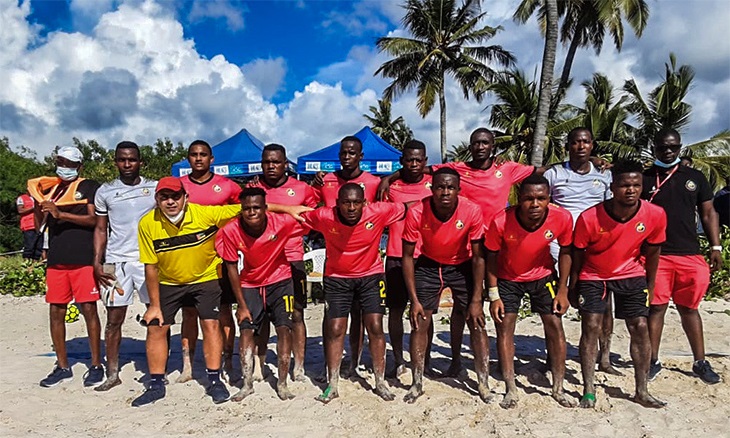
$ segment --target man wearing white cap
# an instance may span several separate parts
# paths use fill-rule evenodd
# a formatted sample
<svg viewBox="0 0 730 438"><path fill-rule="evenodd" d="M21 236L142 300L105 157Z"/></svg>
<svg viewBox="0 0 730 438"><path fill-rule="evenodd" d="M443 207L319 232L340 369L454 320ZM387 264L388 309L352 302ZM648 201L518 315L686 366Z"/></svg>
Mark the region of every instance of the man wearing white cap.
<svg viewBox="0 0 730 438"><path fill-rule="evenodd" d="M86 322L91 354L91 367L84 377L84 386L95 386L101 383L104 377L100 349L100 324L96 302L100 298L93 272L93 236L96 219L94 211L94 197L99 186L97 182L79 177L83 156L76 147L63 147L56 153L56 178L42 177L28 181L28 190L36 202L36 214L43 228L47 228L49 236L46 279L47 285L46 302L50 303L50 330L57 361L53 371L39 383L44 387L51 387L73 378L66 352L65 338L66 332L64 319L67 305L73 300L79 306Z"/></svg>

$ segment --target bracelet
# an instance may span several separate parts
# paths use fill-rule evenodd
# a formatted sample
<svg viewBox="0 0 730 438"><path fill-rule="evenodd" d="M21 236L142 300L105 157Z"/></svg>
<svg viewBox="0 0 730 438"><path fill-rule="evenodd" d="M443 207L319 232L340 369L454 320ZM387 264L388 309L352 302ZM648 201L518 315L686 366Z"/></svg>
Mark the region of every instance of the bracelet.
<svg viewBox="0 0 730 438"><path fill-rule="evenodd" d="M489 287L488 290L488 298L490 302L494 302L495 301L500 300L499 290L498 287Z"/></svg>
<svg viewBox="0 0 730 438"><path fill-rule="evenodd" d="M723 247L719 245L715 246L711 246L710 249L712 251L722 251Z"/></svg>

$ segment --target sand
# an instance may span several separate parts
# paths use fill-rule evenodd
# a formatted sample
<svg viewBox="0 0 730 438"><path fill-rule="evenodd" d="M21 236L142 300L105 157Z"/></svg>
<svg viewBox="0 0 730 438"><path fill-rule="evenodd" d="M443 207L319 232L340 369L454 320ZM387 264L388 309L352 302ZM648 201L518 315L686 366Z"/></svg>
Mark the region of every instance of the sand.
<svg viewBox="0 0 730 438"><path fill-rule="evenodd" d="M538 316L519 321L516 332L517 354L516 368L520 400L517 409L503 411L496 402L488 405L480 401L475 391L475 374L469 370L465 379L426 379L424 396L412 405L402 402L411 374L389 380L398 399L385 403L371 392L372 376L360 381L340 380L340 398L325 406L313 400L323 388L311 379L322 371L321 330L322 305L310 306L306 312L309 334L307 360L308 382L290 384L297 398L284 403L275 396L275 343L271 343L267 361L273 377L254 385L256 393L240 403L213 404L204 392L205 379L201 340L198 344L194 381L181 384L174 383L180 368L179 326L174 328L167 397L154 405L136 409L129 404L141 391L146 369L143 329L133 318L145 308L137 303L130 308L124 327L121 376L123 384L104 394L82 387L82 377L90 361L83 321L67 325L68 348L75 380L47 390L37 384L52 369L54 360L48 328L48 311L42 297L22 298L0 296L1 321L0 388L0 436L252 436L299 436L310 435L341 436L523 436L678 437L729 436L730 395L727 382L730 378L730 303L725 301L705 302L702 307L708 356L725 381L709 387L691 373L692 358L675 309L668 312L661 357L666 368L650 386L651 393L669 404L662 410L649 410L632 402L633 372L628 354L628 334L622 322L616 324L613 349L622 377L597 373L597 409L591 410L561 408L549 396L549 380L538 372L538 360L544 359L544 344ZM564 318L568 344L566 390L574 399L580 396L580 368L576 357L580 328L575 315ZM448 366L448 327L436 318L435 367L443 372ZM504 392L504 384L498 380L497 364L492 361L490 383L499 402ZM465 344L463 351L466 369L473 369L471 353ZM489 321L489 334L494 336L494 328ZM106 316L101 308L102 325ZM494 357L494 338L490 339Z"/></svg>

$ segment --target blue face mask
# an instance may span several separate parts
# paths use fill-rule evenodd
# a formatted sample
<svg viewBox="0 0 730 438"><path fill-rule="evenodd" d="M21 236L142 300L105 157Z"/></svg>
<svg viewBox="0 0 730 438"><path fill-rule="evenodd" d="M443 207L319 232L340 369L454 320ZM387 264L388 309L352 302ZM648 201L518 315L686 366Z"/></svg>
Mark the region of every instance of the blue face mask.
<svg viewBox="0 0 730 438"><path fill-rule="evenodd" d="M655 160L654 165L664 168L670 168L680 163L681 160L678 156L673 162L669 163L665 163L661 161L658 159Z"/></svg>
<svg viewBox="0 0 730 438"><path fill-rule="evenodd" d="M64 181L72 181L78 178L78 169L74 168L69 168L58 166L56 170L56 173L59 178Z"/></svg>

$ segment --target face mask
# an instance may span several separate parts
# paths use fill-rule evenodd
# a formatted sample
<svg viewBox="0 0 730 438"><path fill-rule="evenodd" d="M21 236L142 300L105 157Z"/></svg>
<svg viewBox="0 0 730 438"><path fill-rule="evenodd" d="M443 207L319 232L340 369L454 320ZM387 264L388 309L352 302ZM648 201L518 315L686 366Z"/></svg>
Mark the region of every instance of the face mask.
<svg viewBox="0 0 730 438"><path fill-rule="evenodd" d="M162 213L171 223L176 224L182 219L185 213L185 209L186 205L184 203L179 213L174 216L169 216L164 210L160 209Z"/></svg>
<svg viewBox="0 0 730 438"><path fill-rule="evenodd" d="M71 181L75 180L78 176L78 169L62 167L58 166L56 170L56 173L59 178L64 181Z"/></svg>
<svg viewBox="0 0 730 438"><path fill-rule="evenodd" d="M664 168L670 168L680 163L681 160L678 156L673 162L669 163L665 163L661 161L658 159L655 160L654 164L657 166Z"/></svg>

